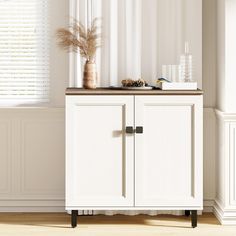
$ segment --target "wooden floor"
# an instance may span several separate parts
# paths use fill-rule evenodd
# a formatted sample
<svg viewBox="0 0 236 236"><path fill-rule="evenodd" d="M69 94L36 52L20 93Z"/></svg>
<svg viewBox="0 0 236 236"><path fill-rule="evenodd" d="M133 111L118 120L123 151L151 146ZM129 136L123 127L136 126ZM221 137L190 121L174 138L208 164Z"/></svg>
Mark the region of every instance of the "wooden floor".
<svg viewBox="0 0 236 236"><path fill-rule="evenodd" d="M119 215L115 216L87 216L79 217L78 223L78 227L74 229L70 228L70 216L63 214L18 214L0 213L0 236L60 236L64 235L69 236L73 235L80 236L155 236L168 236L172 235L177 236L184 236L188 235L193 236L236 236L236 227L228 226L221 226L214 216L211 214L205 214L199 217L199 221L198 228L194 229L190 228L190 219L183 216L156 216L154 217L141 215L139 216L123 216Z"/></svg>

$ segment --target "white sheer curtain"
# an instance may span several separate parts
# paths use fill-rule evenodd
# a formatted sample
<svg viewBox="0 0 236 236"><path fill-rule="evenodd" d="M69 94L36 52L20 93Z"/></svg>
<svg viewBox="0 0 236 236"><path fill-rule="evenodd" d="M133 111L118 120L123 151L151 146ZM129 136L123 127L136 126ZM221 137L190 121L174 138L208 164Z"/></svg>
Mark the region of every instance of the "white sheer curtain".
<svg viewBox="0 0 236 236"><path fill-rule="evenodd" d="M88 26L93 18L98 17L102 19L103 46L97 53L96 59L98 72L98 86L115 86L120 85L121 80L127 78L137 79L142 78L151 84L155 83L156 78L161 76L161 71L162 65L175 65L179 64L179 58L184 49L184 42L189 41L191 51L194 57L194 76L198 81L200 88L202 79L201 20L201 1L191 0L71 0L71 19L75 18ZM71 54L71 67L70 86L82 86L83 61L81 61L80 56Z"/></svg>
<svg viewBox="0 0 236 236"><path fill-rule="evenodd" d="M71 11L72 19L75 18L87 25L89 25L92 19L97 17L101 18L102 26L103 44L102 48L98 50L96 57L96 61L98 73L98 86L106 87L113 85L119 85L121 80L125 78L141 78L141 0L78 0L80 1L73 0L71 4ZM70 86L82 86L82 81L83 63L79 55L71 54L71 75Z"/></svg>
<svg viewBox="0 0 236 236"><path fill-rule="evenodd" d="M96 60L98 71L98 87L116 86L120 85L121 79L130 78L134 79L143 78L150 84L154 84L156 78L161 76L161 71L162 65L174 65L179 64L179 59L180 55L183 50L185 41L189 41L194 58L195 64L194 77L198 79L199 87L201 87L202 70L201 65L202 58L201 35L202 22L201 13L201 1L191 0L71 0L71 9L70 16L80 21L88 26L93 18L98 17L102 18L103 45L101 49L97 51ZM71 54L70 86L82 87L82 82L83 62L79 55ZM112 215L118 213L128 214L133 215L139 213L134 211L126 212L106 211L105 214ZM145 211L141 213L147 214L156 215L158 211ZM177 214L181 214L181 211L171 211L168 213ZM94 214L105 213L96 210Z"/></svg>

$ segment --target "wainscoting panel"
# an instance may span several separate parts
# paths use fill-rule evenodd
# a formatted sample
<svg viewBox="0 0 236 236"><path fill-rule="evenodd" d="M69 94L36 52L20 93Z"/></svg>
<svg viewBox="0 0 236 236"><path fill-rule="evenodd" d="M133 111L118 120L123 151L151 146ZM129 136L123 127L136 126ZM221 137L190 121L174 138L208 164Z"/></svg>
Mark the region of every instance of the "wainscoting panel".
<svg viewBox="0 0 236 236"><path fill-rule="evenodd" d="M37 118L34 114L31 118L23 119L21 129L21 162L21 174L22 194L31 198L62 199L64 198L64 147L63 142L64 132L63 128L64 124L63 120L43 118Z"/></svg>
<svg viewBox="0 0 236 236"><path fill-rule="evenodd" d="M217 152L218 154L216 158L217 186L216 191L216 203L214 207L214 212L219 221L224 225L236 225L236 151L236 114L234 113L227 113L217 110L217 129L218 135Z"/></svg>
<svg viewBox="0 0 236 236"><path fill-rule="evenodd" d="M65 142L64 137L65 127L64 123L65 121L64 108L15 108L9 109L1 108L0 111L0 212L63 212L65 203L64 201L65 153ZM204 211L211 211L214 203L215 194L215 116L214 109L207 107L204 111L204 207Z"/></svg>
<svg viewBox="0 0 236 236"><path fill-rule="evenodd" d="M236 149L235 151L236 145L236 122L232 122L230 125L230 158L229 162L230 168L230 175L231 177L229 191L230 189L230 205L236 207Z"/></svg>
<svg viewBox="0 0 236 236"><path fill-rule="evenodd" d="M10 148L11 136L10 123L5 117L1 117L0 120L0 169L0 199L2 199L8 197L10 193L11 189L11 152Z"/></svg>
<svg viewBox="0 0 236 236"><path fill-rule="evenodd" d="M13 207L21 211L35 210L39 211L40 206L44 212L47 207L53 211L57 208L64 205L65 167L65 128L64 108L18 108L6 109L2 108L0 111L0 198L0 211L12 211Z"/></svg>

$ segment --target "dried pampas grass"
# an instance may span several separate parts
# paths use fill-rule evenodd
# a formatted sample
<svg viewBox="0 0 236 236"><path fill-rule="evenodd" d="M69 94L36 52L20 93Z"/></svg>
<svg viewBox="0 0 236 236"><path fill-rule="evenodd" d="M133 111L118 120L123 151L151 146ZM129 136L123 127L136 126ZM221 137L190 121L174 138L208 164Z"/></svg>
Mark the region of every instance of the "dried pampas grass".
<svg viewBox="0 0 236 236"><path fill-rule="evenodd" d="M59 46L63 49L69 51L79 52L83 58L84 57L87 61L94 61L96 51L100 46L101 48L101 33L99 32L101 28L97 26L100 19L99 18L95 18L92 22L91 27L86 30L85 26L80 22L76 21L69 27L69 29L62 28L58 29L57 34L57 36L59 40Z"/></svg>

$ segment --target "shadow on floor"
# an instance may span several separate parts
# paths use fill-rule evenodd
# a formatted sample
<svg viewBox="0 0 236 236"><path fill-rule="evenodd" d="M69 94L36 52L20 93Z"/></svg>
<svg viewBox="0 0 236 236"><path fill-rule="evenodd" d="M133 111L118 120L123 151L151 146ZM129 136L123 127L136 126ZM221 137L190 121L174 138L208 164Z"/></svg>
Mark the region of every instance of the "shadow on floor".
<svg viewBox="0 0 236 236"><path fill-rule="evenodd" d="M78 227L88 227L94 225L143 225L149 227L160 227L183 228L191 228L191 217L181 216L166 215L150 216L145 215L129 216L119 215L111 216L98 215L94 216L78 216ZM0 224L14 225L35 226L58 228L71 228L70 223L70 215L61 213L46 214L42 213L22 213L16 214L6 213L2 213L0 216ZM207 224L210 225L220 225L216 218L211 214L206 214L198 217L198 224L201 225Z"/></svg>

